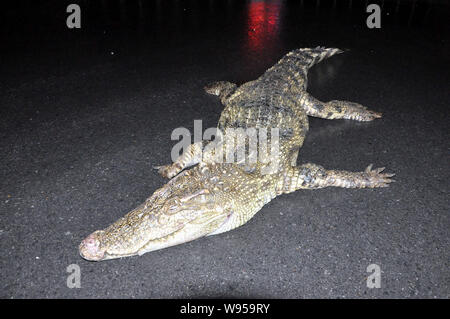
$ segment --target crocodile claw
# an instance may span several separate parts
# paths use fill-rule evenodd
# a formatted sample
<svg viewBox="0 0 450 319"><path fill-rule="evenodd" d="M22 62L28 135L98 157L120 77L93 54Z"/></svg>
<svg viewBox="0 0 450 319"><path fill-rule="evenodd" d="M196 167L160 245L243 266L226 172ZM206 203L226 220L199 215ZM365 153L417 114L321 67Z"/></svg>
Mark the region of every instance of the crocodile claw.
<svg viewBox="0 0 450 319"><path fill-rule="evenodd" d="M172 167L174 166L169 164L167 165L157 166L153 166L154 169L158 170L158 173L163 177L170 179L175 176L178 172L176 168Z"/></svg>
<svg viewBox="0 0 450 319"><path fill-rule="evenodd" d="M369 180L370 184L368 187L388 187L390 182L394 182L396 181L390 178L396 174L392 173L381 173L386 168L384 167L373 169L372 170L373 164L371 164L365 169L364 174Z"/></svg>

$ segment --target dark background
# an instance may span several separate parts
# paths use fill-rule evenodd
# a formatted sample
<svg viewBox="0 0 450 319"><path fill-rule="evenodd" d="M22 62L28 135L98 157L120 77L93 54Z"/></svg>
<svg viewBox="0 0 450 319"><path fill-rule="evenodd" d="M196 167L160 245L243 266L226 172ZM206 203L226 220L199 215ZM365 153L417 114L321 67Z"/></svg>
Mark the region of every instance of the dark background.
<svg viewBox="0 0 450 319"><path fill-rule="evenodd" d="M319 298L342 297L446 298L450 297L448 117L449 95L449 6L443 1L108 1L22 1L1 4L0 90L0 296L4 298L93 297L239 297ZM236 230L137 257L95 263L84 261L78 254L78 243L88 234L109 225L137 205L165 182L151 167L170 162L171 131L179 126L193 130L194 119L203 119L203 129L215 126L222 108L218 100L205 94L201 88L212 80L230 80L239 84L256 78L291 49L322 45L350 50L316 66L309 72L309 91L321 100L342 99L358 102L384 114L383 119L368 123L310 119L310 131L299 156L299 162L312 162L331 168L359 171L371 163L396 173L396 183L385 189L352 190L333 188L282 195L264 207L251 221ZM381 29L367 29L365 8L369 2L382 5ZM72 2L81 6L81 29L66 28L66 6ZM381 289L366 288L367 266L373 262L382 267ZM68 289L66 266L77 263L81 269L81 289Z"/></svg>

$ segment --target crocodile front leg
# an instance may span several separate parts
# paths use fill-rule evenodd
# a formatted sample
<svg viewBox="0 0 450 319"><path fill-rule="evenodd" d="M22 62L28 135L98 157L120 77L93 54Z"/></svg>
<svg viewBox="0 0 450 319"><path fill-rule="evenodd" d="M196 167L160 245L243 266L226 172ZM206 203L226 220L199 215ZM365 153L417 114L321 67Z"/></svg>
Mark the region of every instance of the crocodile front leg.
<svg viewBox="0 0 450 319"><path fill-rule="evenodd" d="M209 94L218 96L220 98L221 102L225 104L227 99L231 96L234 91L236 90L237 86L236 84L226 81L218 81L209 84L204 87L204 90Z"/></svg>
<svg viewBox="0 0 450 319"><path fill-rule="evenodd" d="M159 174L164 177L170 179L177 175L181 171L186 168L194 165L200 162L202 158L202 153L204 141L200 141L190 145L183 153L174 163L166 165L153 167L158 170Z"/></svg>

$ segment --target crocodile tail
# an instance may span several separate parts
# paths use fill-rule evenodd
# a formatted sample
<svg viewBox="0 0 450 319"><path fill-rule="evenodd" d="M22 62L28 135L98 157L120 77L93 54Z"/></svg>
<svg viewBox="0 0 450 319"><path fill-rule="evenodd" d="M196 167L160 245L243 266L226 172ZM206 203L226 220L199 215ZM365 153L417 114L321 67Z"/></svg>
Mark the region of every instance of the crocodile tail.
<svg viewBox="0 0 450 319"><path fill-rule="evenodd" d="M304 61L303 64L308 68L309 68L325 59L337 54L344 52L343 50L336 48L315 47L317 48L304 48L295 50L288 53L288 56L293 56Z"/></svg>

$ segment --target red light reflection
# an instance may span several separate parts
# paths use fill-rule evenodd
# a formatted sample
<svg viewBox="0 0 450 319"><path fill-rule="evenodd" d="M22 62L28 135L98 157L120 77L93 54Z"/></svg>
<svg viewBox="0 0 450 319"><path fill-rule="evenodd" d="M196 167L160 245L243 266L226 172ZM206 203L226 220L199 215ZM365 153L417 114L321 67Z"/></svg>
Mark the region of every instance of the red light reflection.
<svg viewBox="0 0 450 319"><path fill-rule="evenodd" d="M276 37L278 29L280 5L277 3L269 3L257 1L258 2L253 1L249 3L248 12L248 29L247 33L248 37L248 49L252 51L258 51L263 49L267 49L267 46L272 44Z"/></svg>

